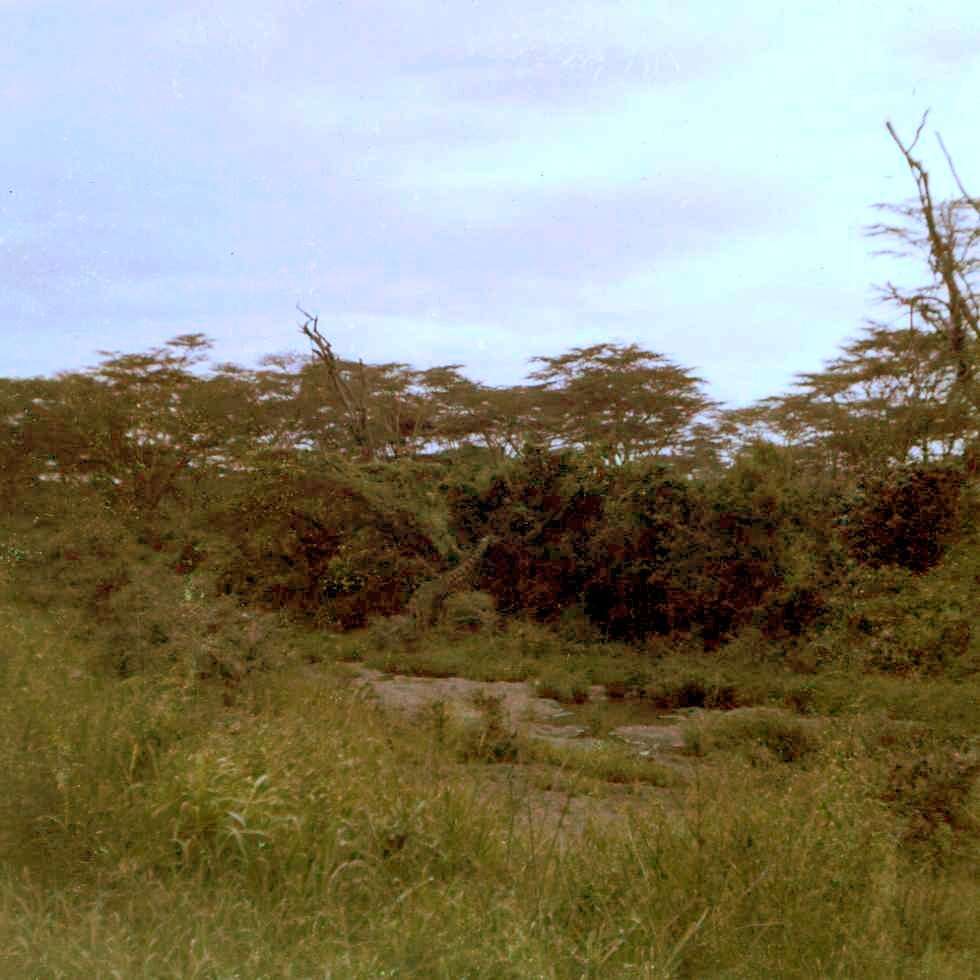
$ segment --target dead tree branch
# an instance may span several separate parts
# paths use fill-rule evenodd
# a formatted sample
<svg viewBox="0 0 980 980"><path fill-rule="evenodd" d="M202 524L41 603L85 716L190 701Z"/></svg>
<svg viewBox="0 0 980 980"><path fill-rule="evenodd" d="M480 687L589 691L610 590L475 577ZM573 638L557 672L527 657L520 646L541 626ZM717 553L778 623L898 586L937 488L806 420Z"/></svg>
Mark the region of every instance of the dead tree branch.
<svg viewBox="0 0 980 980"><path fill-rule="evenodd" d="M937 133L937 140L945 157L951 173L963 199L980 215L980 199L974 198L968 194L961 180L950 155L942 139L941 135Z"/></svg>
<svg viewBox="0 0 980 980"><path fill-rule="evenodd" d="M951 351L956 359L958 382L966 384L972 376L972 364L966 348L966 331L968 326L976 336L980 331L978 324L978 311L972 307L960 286L958 275L962 272L955 253L955 228L941 229L931 191L929 173L921 162L911 154L924 128L928 112L923 115L912 142L907 146L902 142L890 121L885 122L887 130L903 155L916 183L920 208L926 227L932 263L942 281L946 294L948 313L946 328Z"/></svg>
<svg viewBox="0 0 980 980"><path fill-rule="evenodd" d="M347 419L347 426L363 460L373 460L375 454L368 423L367 400L367 386L363 361L359 361L360 391L355 394L342 375L330 343L318 330L318 317L308 313L297 304L297 310L307 318L299 329L312 342L314 355L324 367L332 390L342 403Z"/></svg>

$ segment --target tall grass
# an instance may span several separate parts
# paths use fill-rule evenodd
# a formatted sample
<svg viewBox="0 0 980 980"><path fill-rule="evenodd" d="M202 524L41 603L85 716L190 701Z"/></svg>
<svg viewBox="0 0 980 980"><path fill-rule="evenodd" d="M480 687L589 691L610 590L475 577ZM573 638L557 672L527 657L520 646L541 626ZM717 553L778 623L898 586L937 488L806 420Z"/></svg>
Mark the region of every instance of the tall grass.
<svg viewBox="0 0 980 980"><path fill-rule="evenodd" d="M909 807L921 806L914 794L888 798L891 769L857 728L842 727L808 749L806 766L761 767L732 754L723 766L701 766L671 812L653 806L620 823L574 829L552 814L521 822L514 815L534 812L533 789L494 793L483 758L464 762L435 726L411 725L385 717L331 669L248 676L229 708L215 686L195 680L179 665L123 679L97 670L100 660L52 613L8 603L0 615L5 644L0 705L0 828L0 975L15 977L607 977L761 976L974 977L980 952L974 912L980 903L975 833L976 796L960 798L957 826L937 822L930 846L911 844Z"/></svg>

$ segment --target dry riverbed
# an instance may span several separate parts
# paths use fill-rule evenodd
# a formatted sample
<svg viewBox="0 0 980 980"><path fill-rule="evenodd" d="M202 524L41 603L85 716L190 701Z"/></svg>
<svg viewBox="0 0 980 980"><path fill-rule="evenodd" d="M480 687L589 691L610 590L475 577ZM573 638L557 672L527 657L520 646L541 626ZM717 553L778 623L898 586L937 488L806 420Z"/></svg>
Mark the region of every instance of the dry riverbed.
<svg viewBox="0 0 980 980"><path fill-rule="evenodd" d="M558 744L594 748L602 744L603 739L596 737L583 722L581 706L567 707L552 699L538 696L532 684L525 682L484 682L455 677L417 677L389 674L359 665L352 667L356 684L370 690L384 708L411 717L418 717L438 703L442 704L453 717L462 723L479 723L485 716L485 705L494 702L499 704L504 722L514 734ZM650 722L619 725L609 729L604 737L628 746L640 756L675 757L684 749L683 716L675 713L663 715L648 711ZM604 688L597 685L590 689L588 705L607 702Z"/></svg>

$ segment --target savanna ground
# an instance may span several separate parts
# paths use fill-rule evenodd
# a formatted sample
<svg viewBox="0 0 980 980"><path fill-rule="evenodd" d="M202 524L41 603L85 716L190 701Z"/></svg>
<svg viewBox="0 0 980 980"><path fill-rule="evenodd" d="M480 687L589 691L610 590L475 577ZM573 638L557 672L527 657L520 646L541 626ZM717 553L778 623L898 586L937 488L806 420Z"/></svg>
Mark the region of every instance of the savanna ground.
<svg viewBox="0 0 980 980"><path fill-rule="evenodd" d="M643 646L599 640L574 610L550 628L518 616L486 628L463 602L444 625L409 643L389 618L341 633L312 629L279 612L248 608L172 572L173 555L132 537L118 555L105 542L124 537L115 518L48 521L38 513L5 529L0 718L0 975L12 977L834 977L974 977L980 975L980 810L976 782L980 704L975 637L945 660L937 653L915 669L882 669L882 622L895 633L888 650L917 649L913 634L941 603L970 615L980 563L975 539L965 537L923 576L886 569L857 571L866 593L852 636L840 615L810 644L779 645L749 626L719 650L656 637ZM559 701L584 733L579 739L550 741L530 737L493 696L437 697L414 713L381 703L357 679L364 669L417 677L529 682L531 693ZM642 754L609 734L617 726L672 714L683 744ZM83 553L52 565L68 538L128 567L126 582L106 598Z"/></svg>

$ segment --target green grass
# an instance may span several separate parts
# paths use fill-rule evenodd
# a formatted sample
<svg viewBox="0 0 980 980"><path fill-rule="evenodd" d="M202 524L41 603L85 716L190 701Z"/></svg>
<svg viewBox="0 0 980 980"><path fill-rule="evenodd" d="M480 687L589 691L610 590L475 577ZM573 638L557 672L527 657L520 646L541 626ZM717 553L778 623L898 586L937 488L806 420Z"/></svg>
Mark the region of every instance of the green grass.
<svg viewBox="0 0 980 980"><path fill-rule="evenodd" d="M761 642L740 641L712 656L686 647L655 656L620 644L568 643L541 626L518 622L500 633L459 637L435 631L416 649L376 649L370 629L327 638L310 637L310 659L321 662L354 661L391 673L435 677L458 676L480 681L531 681L541 696L555 698L573 708L584 700L591 685L602 684L638 717L686 708L784 707L804 716L822 715L840 719L876 717L884 724L894 720L926 724L934 736L964 744L980 730L980 675L953 678L942 675L896 676L838 664L801 672L793 658ZM607 727L597 718L596 727Z"/></svg>
<svg viewBox="0 0 980 980"><path fill-rule="evenodd" d="M935 734L922 718L954 689L931 680L902 698L878 677L854 680L837 718L801 764L761 767L737 748L786 734L769 715L714 731L715 747L687 784L657 788L674 794L674 810L637 806L627 820L574 829L552 813L536 813L536 794L546 783L572 801L581 786L635 781L657 768L626 756L517 745L516 756L495 752L492 707L468 754L439 724L415 725L385 716L355 692L339 669L291 667L250 673L234 689L230 705L222 683L195 679L191 654L122 680L105 666L100 638L76 639L67 614L9 602L0 611L3 647L0 712L0 977L606 977L762 976L975 977L980 950L974 912L980 903L976 790L965 793L938 760L950 737L978 727L963 698L951 707L956 729ZM798 676L763 683L749 668L665 663L651 665L649 686L669 693L685 672L707 670L710 684L779 697ZM561 653L544 643L515 657L512 676L562 667L592 679L628 660L623 651ZM487 645L477 637L430 654L430 663L463 664ZM489 777L504 761L536 773L504 794ZM921 721L881 733L866 713L872 709ZM506 649L473 668L494 676L505 669ZM274 640L305 653L314 642L297 631ZM814 675L818 705L841 680ZM918 760L901 771L894 758Z"/></svg>
<svg viewBox="0 0 980 980"><path fill-rule="evenodd" d="M720 750L736 750L746 754L751 763L764 766L772 761L788 763L810 761L822 747L825 726L818 727L811 721L794 717L776 709L755 708L738 710L730 713L699 718L687 726L684 733L687 750L692 754L702 756Z"/></svg>

